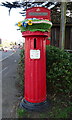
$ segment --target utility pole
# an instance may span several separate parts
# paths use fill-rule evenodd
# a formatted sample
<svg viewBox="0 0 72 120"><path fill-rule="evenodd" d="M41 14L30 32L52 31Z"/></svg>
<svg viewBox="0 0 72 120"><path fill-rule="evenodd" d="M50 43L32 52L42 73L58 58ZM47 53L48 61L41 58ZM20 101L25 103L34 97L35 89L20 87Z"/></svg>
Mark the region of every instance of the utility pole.
<svg viewBox="0 0 72 120"><path fill-rule="evenodd" d="M60 30L60 37L59 44L59 48L64 49L65 39L65 30L66 18L66 2L61 2L61 17Z"/></svg>

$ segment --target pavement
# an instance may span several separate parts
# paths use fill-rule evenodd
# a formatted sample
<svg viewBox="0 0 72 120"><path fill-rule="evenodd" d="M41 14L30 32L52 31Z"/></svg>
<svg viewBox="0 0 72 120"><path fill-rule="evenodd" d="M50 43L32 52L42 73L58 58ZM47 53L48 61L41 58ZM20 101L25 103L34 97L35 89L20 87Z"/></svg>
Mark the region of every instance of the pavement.
<svg viewBox="0 0 72 120"><path fill-rule="evenodd" d="M17 96L19 91L18 90L16 86L17 80L17 69L18 63L20 56L19 57L20 50L15 51L17 52L11 53L7 56L7 59L5 56L5 59L3 58L5 60L1 61L0 62L2 62L2 64L0 64L0 67L2 67L2 70L0 70L0 75L2 75L2 118L16 118L16 114L14 114L15 107L18 102L18 98Z"/></svg>

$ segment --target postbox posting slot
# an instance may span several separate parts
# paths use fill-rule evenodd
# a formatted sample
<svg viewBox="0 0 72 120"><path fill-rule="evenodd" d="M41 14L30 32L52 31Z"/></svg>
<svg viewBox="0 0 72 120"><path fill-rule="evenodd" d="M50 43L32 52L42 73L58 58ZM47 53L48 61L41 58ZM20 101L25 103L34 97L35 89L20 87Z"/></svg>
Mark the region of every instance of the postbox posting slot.
<svg viewBox="0 0 72 120"><path fill-rule="evenodd" d="M36 49L36 38L34 38L34 49Z"/></svg>

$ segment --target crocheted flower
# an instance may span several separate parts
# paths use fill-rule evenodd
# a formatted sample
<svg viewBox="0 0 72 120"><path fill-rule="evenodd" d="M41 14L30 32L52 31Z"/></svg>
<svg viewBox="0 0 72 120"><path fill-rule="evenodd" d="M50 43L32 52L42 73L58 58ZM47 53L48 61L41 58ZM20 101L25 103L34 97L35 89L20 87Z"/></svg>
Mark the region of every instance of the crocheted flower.
<svg viewBox="0 0 72 120"><path fill-rule="evenodd" d="M48 19L44 19L48 21L50 20Z"/></svg>
<svg viewBox="0 0 72 120"><path fill-rule="evenodd" d="M32 25L32 20L28 20L28 25Z"/></svg>
<svg viewBox="0 0 72 120"><path fill-rule="evenodd" d="M27 23L23 22L22 25L24 27L28 26L27 25Z"/></svg>
<svg viewBox="0 0 72 120"><path fill-rule="evenodd" d="M18 22L18 27L21 27L22 25L22 23L20 22Z"/></svg>

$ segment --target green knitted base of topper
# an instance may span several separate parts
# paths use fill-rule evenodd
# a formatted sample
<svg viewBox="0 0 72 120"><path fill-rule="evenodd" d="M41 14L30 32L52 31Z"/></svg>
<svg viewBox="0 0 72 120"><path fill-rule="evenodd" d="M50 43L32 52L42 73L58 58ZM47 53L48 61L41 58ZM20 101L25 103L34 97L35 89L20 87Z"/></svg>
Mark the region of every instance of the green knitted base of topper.
<svg viewBox="0 0 72 120"><path fill-rule="evenodd" d="M32 32L36 31L40 31L44 32L49 30L51 27L51 25L46 23L38 23L36 24L28 25L25 27L21 26L20 28L21 32L26 31L34 31Z"/></svg>

